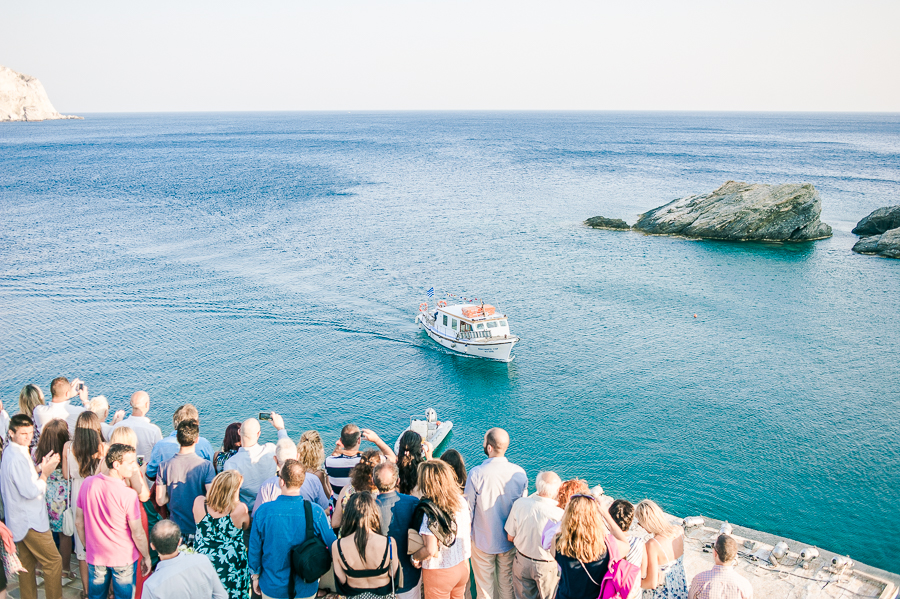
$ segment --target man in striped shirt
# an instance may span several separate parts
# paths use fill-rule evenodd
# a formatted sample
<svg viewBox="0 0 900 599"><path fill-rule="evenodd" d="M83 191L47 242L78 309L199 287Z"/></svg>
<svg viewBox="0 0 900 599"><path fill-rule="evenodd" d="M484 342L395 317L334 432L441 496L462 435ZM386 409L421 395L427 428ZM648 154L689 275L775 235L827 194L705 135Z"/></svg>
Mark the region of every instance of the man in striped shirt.
<svg viewBox="0 0 900 599"><path fill-rule="evenodd" d="M369 429L360 429L356 424L348 424L343 427L340 438L336 445L334 453L325 459L325 468L332 491L332 502L336 501L342 489L350 483L350 472L359 462L361 458L360 445L363 440L367 440L375 444L389 461L396 462L396 456L391 448L386 445L378 435Z"/></svg>

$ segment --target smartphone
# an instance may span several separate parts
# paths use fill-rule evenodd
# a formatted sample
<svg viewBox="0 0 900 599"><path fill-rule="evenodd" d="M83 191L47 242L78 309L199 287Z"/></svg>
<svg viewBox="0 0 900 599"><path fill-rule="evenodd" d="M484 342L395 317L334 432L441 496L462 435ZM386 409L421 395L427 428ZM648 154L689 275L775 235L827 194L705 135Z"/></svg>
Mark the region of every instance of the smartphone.
<svg viewBox="0 0 900 599"><path fill-rule="evenodd" d="M145 456L143 455L137 455L137 463L139 467L143 467L145 460Z"/></svg>
<svg viewBox="0 0 900 599"><path fill-rule="evenodd" d="M260 412L257 418L261 421L271 421L272 419L271 412Z"/></svg>

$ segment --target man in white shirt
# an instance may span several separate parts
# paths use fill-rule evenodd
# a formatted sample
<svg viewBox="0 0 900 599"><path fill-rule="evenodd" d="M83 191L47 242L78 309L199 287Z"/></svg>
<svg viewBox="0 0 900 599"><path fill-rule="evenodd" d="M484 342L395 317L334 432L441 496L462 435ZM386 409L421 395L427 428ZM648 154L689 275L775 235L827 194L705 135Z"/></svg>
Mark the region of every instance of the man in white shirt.
<svg viewBox="0 0 900 599"><path fill-rule="evenodd" d="M143 584L141 599L228 599L228 595L209 559L205 555L198 553L179 553L178 548L181 538L181 532L177 524L171 520L161 520L152 528L150 537L151 547L157 551L160 559L155 571Z"/></svg>
<svg viewBox="0 0 900 599"><path fill-rule="evenodd" d="M55 419L61 419L67 422L70 436L74 436L74 432L78 416L85 410L88 403L88 388L81 380L76 378L70 383L66 377L56 377L51 383L51 403L35 407L33 412L35 428L38 434L48 422ZM73 405L70 401L76 397L80 399L82 405Z"/></svg>
<svg viewBox="0 0 900 599"><path fill-rule="evenodd" d="M276 473L277 467L274 459L276 450L275 443L266 443L261 446L258 442L261 431L259 421L253 417L243 422L240 429L241 439L241 446L237 453L227 460L224 465L224 470L236 470L244 477L240 490L240 499L251 511L261 487L265 481ZM271 412L271 423L277 431L279 440L288 438L282 417L275 412Z"/></svg>
<svg viewBox="0 0 900 599"><path fill-rule="evenodd" d="M514 502L527 494L528 480L526 474L522 468L509 462L504 455L510 442L508 432L499 428L492 428L486 433L483 447L488 459L470 471L465 488L465 494L472 517L472 550L471 563L477 591L477 599L494 599L495 572L498 583L499 599L513 599L512 570L515 547L509 540L504 527Z"/></svg>
<svg viewBox="0 0 900 599"><path fill-rule="evenodd" d="M144 456L145 460L149 460L154 445L162 439L161 429L150 421L146 415L150 408L150 397L145 391L137 391L131 396L130 403L132 410L131 415L125 419L113 424L113 428L125 426L130 428L135 432L138 441L136 450L137 456Z"/></svg>
<svg viewBox="0 0 900 599"><path fill-rule="evenodd" d="M22 599L37 599L37 591L35 569L38 562L42 567L45 584L44 589L47 597L58 598L62 596L61 576L62 570L62 561L50 531L45 496L48 476L59 466L60 456L52 451L44 457L37 472L31 458L29 447L34 434L33 420L24 414L17 414L10 419L9 432L10 442L3 453L0 463L0 490L4 503L6 523L13 535L21 562L28 572L19 573L19 582Z"/></svg>
<svg viewBox="0 0 900 599"><path fill-rule="evenodd" d="M557 497L562 481L555 472L540 472L536 478L536 493L530 496L521 498L514 502L505 526L509 541L513 542L516 550L513 566L513 587L516 599L552 599L555 595L559 577L559 571L553 555L542 547L542 533L548 521L559 522L562 518L564 510L558 506Z"/></svg>

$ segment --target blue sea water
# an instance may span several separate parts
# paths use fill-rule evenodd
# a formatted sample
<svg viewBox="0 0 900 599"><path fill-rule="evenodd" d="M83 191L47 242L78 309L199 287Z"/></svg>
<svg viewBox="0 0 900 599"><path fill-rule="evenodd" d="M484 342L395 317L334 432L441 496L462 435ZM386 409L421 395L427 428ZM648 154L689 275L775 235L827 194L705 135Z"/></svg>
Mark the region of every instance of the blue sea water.
<svg viewBox="0 0 900 599"><path fill-rule="evenodd" d="M705 514L818 545L898 573L894 545L880 541L900 534L900 453L897 442L900 401L900 262L853 254L852 225L875 208L900 201L900 116L846 114L528 113L259 113L251 114L94 114L81 121L2 124L0 141L0 398L14 414L18 391L28 382L47 387L55 375L79 376L121 409L134 389L147 389L153 401L151 415L165 430L173 408L189 400L201 408L203 433L217 444L226 425L268 408L284 413L293 437L317 427L330 445L348 420L375 429L392 443L411 415L431 406L456 425L448 445L462 450L471 466L481 461L481 437L489 426L503 425L513 436L509 456L533 477L541 468L583 478L633 502L648 496L679 515ZM729 179L766 183L813 182L823 198L823 218L836 232L829 240L792 245L704 242L584 228L583 219L599 214L634 221L638 213L682 196L714 189ZM522 341L509 365L449 355L413 326L414 312L430 288L484 299L506 312Z"/></svg>

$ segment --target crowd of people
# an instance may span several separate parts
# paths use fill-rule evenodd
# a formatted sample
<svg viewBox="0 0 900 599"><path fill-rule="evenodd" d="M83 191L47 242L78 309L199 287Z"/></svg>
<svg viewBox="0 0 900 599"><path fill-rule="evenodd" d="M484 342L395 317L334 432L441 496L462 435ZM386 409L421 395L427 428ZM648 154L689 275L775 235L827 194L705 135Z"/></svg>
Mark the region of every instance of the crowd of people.
<svg viewBox="0 0 900 599"><path fill-rule="evenodd" d="M11 418L0 403L3 446L0 458L0 491L5 525L0 522L0 599L5 599L7 576L17 575L21 599L36 599L39 574L47 599L61 599L63 583L80 577L83 598L217 599L341 597L423 599L549 599L648 598L659 599L750 599L753 587L733 569L738 547L731 537L721 534L714 546L714 566L688 583L683 564L684 534L653 501L613 500L579 479L565 481L548 469L537 474L533 495L525 471L505 457L511 438L502 428L487 430L482 447L488 459L467 471L464 457L451 448L436 458L430 445L412 430L401 435L396 453L374 431L347 424L330 453L316 430L306 431L292 442L278 413L268 415L278 443L260 443L261 423L255 417L228 426L218 452L200 433L200 414L192 404L181 405L172 416L173 431L166 437L148 417L151 397L141 390L131 395L131 415L116 411L109 424L109 404L103 396L90 399L84 382L58 377L51 382L49 403L38 385L26 385L19 395L19 412ZM70 569L73 551L78 564L78 576ZM648 534L632 534L634 521ZM375 447L362 452L363 441Z"/></svg>

